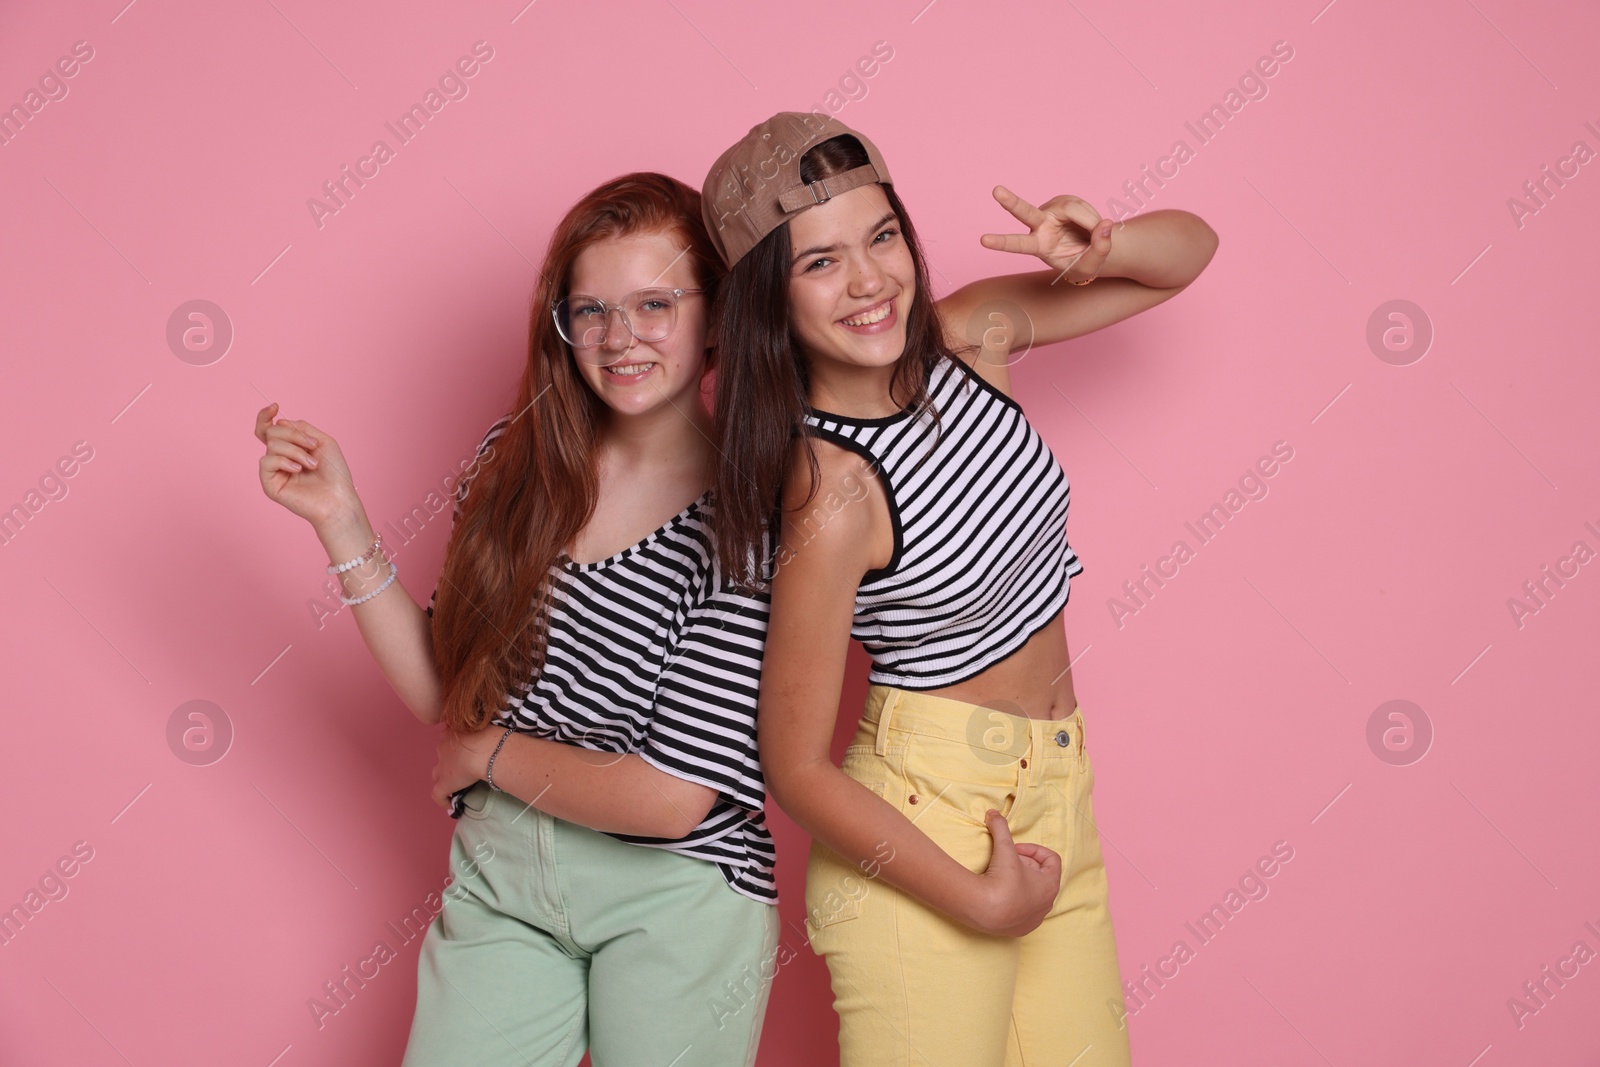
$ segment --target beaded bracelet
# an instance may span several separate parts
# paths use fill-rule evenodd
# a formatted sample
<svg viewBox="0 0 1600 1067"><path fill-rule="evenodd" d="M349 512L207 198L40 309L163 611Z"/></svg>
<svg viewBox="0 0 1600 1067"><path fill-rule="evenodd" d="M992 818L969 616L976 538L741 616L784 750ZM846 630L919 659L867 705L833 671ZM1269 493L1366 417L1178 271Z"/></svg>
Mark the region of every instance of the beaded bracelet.
<svg viewBox="0 0 1600 1067"><path fill-rule="evenodd" d="M492 775L492 769L494 761L505 741L515 726L508 726L496 746L488 761L486 768L486 781L493 791L504 791L493 782Z"/></svg>
<svg viewBox="0 0 1600 1067"><path fill-rule="evenodd" d="M393 561L389 560L391 570L389 576L380 586L358 598L347 598L341 594L340 598L342 603L348 606L358 605L371 599L389 587L397 576L397 566Z"/></svg>
<svg viewBox="0 0 1600 1067"><path fill-rule="evenodd" d="M382 536L381 532L376 535L374 542L364 554L344 563L336 565L329 565L326 569L327 574L336 575L342 573L366 562L374 557L381 546Z"/></svg>

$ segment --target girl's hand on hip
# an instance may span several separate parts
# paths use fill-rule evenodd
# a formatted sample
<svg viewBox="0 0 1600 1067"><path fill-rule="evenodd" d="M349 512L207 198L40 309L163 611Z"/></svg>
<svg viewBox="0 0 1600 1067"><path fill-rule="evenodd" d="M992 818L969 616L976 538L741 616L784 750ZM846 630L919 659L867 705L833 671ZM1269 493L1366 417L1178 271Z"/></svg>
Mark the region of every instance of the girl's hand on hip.
<svg viewBox="0 0 1600 1067"><path fill-rule="evenodd" d="M1111 222L1103 219L1087 201L1072 195L1059 195L1035 207L1003 186L996 186L992 193L999 204L1030 229L1027 234L983 234L981 241L985 248L1035 256L1071 281L1080 281L1098 275L1111 251Z"/></svg>
<svg viewBox="0 0 1600 1067"><path fill-rule="evenodd" d="M1061 861L1058 854L1043 845L1013 842L1008 825L999 812L991 809L985 817L993 842L993 850L989 866L981 878L984 896L973 925L984 932L1002 936L1019 937L1035 929L1049 913L1059 892L1061 877Z"/></svg>
<svg viewBox="0 0 1600 1067"><path fill-rule="evenodd" d="M437 748L437 761L433 773L432 799L435 803L447 807L452 794L486 778L488 759L505 730L505 726L490 726L463 735L447 728Z"/></svg>
<svg viewBox="0 0 1600 1067"><path fill-rule="evenodd" d="M256 416L255 434L267 447L259 463L259 474L263 490L270 499L319 528L359 507L350 472L338 444L332 437L303 420L275 419L279 406L275 401L261 409Z"/></svg>

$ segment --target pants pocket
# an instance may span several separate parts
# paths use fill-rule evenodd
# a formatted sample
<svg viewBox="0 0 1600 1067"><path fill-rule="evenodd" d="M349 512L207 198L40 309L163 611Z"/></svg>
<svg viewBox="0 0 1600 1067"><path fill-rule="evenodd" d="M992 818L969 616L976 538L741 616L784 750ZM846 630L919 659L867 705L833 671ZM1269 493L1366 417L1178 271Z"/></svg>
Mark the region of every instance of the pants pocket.
<svg viewBox="0 0 1600 1067"><path fill-rule="evenodd" d="M991 750L940 737L915 734L908 743L901 778L900 811L953 858L974 872L982 872L989 865L993 844L985 814L992 808L1010 821L1020 792L1020 758L997 760Z"/></svg>
<svg viewBox="0 0 1600 1067"><path fill-rule="evenodd" d="M463 818L480 819L485 818L494 802L496 792L486 782L480 781L470 786L461 796Z"/></svg>
<svg viewBox="0 0 1600 1067"><path fill-rule="evenodd" d="M805 925L808 937L816 951L821 952L818 942L819 938L841 924L860 917L862 901L868 891L868 877L841 856L819 842L813 841L807 864L805 897L806 911Z"/></svg>
<svg viewBox="0 0 1600 1067"><path fill-rule="evenodd" d="M816 939L821 932L860 916L862 903L869 890L869 883L878 873L878 862L870 859L858 866L819 842L813 841L807 862L805 899L806 903L805 927L814 949L820 952ZM847 775L887 803L898 807L895 797L897 791L889 761L875 755L870 746L857 746L847 750L842 768Z"/></svg>

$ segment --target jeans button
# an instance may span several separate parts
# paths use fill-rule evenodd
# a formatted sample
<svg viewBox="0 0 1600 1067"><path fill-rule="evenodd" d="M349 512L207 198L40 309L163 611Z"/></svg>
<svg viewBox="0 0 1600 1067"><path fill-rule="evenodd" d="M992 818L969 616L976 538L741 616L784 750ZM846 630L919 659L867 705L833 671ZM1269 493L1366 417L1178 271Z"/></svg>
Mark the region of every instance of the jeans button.
<svg viewBox="0 0 1600 1067"><path fill-rule="evenodd" d="M1066 747L1070 746L1070 736L1067 731L1062 730L1057 732L1054 739L1059 746Z"/></svg>

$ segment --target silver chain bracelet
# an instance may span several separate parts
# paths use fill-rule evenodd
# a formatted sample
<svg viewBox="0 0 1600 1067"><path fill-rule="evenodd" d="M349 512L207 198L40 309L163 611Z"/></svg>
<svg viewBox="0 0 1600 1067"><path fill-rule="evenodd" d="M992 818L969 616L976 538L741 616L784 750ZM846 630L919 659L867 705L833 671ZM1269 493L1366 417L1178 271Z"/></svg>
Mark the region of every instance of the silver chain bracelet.
<svg viewBox="0 0 1600 1067"><path fill-rule="evenodd" d="M492 775L493 763L505 741L515 727L508 726L496 746L488 761L486 768L486 781L493 791L504 791L493 782Z"/></svg>

